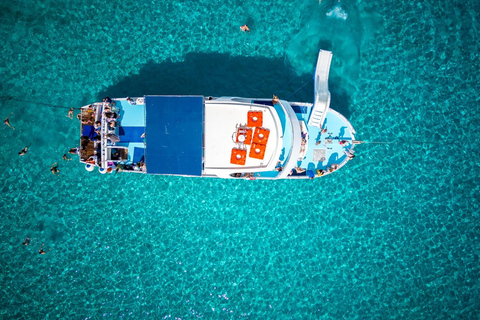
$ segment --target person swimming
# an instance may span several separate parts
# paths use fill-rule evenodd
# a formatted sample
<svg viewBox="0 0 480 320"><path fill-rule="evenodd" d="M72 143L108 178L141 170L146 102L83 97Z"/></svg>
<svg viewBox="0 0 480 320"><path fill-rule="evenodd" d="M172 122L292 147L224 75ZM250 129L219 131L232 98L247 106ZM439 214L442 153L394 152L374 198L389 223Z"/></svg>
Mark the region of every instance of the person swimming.
<svg viewBox="0 0 480 320"><path fill-rule="evenodd" d="M5 119L4 120L4 124L13 129L14 130L16 129L10 124L9 119L10 115L14 113L12 113Z"/></svg>
<svg viewBox="0 0 480 320"><path fill-rule="evenodd" d="M243 30L244 34L246 32L250 32L250 31L249 27L245 24L246 25L242 25L240 28L242 32Z"/></svg>
<svg viewBox="0 0 480 320"><path fill-rule="evenodd" d="M25 155L28 151L28 146L24 147L20 152L17 153L21 156Z"/></svg>
<svg viewBox="0 0 480 320"><path fill-rule="evenodd" d="M73 119L73 115L74 109L72 108L70 108L68 112L68 113L67 117L71 119Z"/></svg>
<svg viewBox="0 0 480 320"><path fill-rule="evenodd" d="M60 169L59 171L58 166L57 162L56 162L51 166L50 170L52 173L53 174L57 176L59 176Z"/></svg>
<svg viewBox="0 0 480 320"><path fill-rule="evenodd" d="M25 238L24 242L21 244L25 245L29 245L31 240L30 238Z"/></svg>
<svg viewBox="0 0 480 320"><path fill-rule="evenodd" d="M67 157L67 154L64 154L62 158L64 160L69 161L73 159Z"/></svg>
<svg viewBox="0 0 480 320"><path fill-rule="evenodd" d="M44 244L43 243L39 250L39 254L43 254L42 255L47 253L47 252L51 250L49 249L48 251L44 251L43 248Z"/></svg>

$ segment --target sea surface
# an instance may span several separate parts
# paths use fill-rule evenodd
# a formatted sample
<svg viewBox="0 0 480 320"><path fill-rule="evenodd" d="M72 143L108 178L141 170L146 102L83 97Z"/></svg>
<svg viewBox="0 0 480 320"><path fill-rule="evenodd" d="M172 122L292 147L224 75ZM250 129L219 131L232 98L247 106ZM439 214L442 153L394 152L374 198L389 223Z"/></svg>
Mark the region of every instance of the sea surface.
<svg viewBox="0 0 480 320"><path fill-rule="evenodd" d="M0 2L0 117L8 118L15 129L0 126L0 319L463 319L480 319L480 171L479 148L480 116L480 0L373 1L351 0L252 1L62 0L13 0ZM313 73L319 48L334 52L330 73L331 106L346 116L357 130L356 138L367 142L357 147L357 157L336 173L313 181L239 181L87 172L73 155L73 161L62 160L62 155L79 144L79 121L67 117L68 110L105 98L153 94L194 94L221 96L272 97L309 102L313 100ZM61 176L52 175L49 168L58 161ZM251 33L240 32L240 25L248 24ZM30 146L25 157L17 154L24 146ZM45 256L37 253L44 243ZM21 245L28 236L31 245Z"/></svg>

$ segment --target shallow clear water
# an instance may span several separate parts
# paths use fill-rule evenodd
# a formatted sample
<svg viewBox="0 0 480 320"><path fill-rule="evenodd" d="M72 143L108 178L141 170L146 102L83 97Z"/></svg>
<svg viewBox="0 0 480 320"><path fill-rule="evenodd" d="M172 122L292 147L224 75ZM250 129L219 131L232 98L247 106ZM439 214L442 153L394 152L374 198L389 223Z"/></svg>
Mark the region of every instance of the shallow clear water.
<svg viewBox="0 0 480 320"><path fill-rule="evenodd" d="M105 1L22 1L0 3L2 47L0 65L1 116L8 117L16 130L1 126L0 165L1 259L0 318L140 318L361 319L476 319L480 312L479 256L480 252L479 201L480 162L478 158L480 61L479 56L479 1L376 2L356 1L230 1L127 1L117 4ZM274 93L285 99L312 102L313 92L312 76L319 48L334 51L330 80L332 107L344 114L357 130L357 139L373 142L357 147L357 158L336 173L314 181L235 181L119 174L106 176L87 172L78 162L61 160L62 155L78 143L78 122L66 118L67 107L76 107L110 96L154 94L191 94L269 97ZM48 169L56 161L60 162L61 177L54 177ZM244 35L238 27L247 22L252 32ZM17 153L29 144L29 152L21 158ZM32 238L32 246L22 246L24 237ZM37 254L42 243L48 254Z"/></svg>

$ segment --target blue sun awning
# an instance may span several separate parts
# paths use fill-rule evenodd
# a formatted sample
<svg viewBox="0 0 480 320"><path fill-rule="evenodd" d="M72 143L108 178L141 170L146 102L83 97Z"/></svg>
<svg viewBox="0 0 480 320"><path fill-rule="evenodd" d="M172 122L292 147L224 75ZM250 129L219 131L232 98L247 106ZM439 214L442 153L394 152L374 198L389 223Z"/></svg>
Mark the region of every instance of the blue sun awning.
<svg viewBox="0 0 480 320"><path fill-rule="evenodd" d="M203 133L204 100L203 96L145 96L146 112L146 138L145 162L148 174L164 174L198 176L202 175Z"/></svg>

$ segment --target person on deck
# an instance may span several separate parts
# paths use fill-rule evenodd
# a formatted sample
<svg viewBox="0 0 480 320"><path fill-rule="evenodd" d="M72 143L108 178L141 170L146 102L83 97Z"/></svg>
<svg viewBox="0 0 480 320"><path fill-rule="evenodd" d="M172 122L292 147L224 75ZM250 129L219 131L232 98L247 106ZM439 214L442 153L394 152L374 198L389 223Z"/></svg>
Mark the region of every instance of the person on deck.
<svg viewBox="0 0 480 320"><path fill-rule="evenodd" d="M276 95L273 95L272 104L274 105L278 104L280 100L279 99Z"/></svg>
<svg viewBox="0 0 480 320"><path fill-rule="evenodd" d="M97 134L101 134L101 123L100 121L96 121L94 125L94 129Z"/></svg>
<svg viewBox="0 0 480 320"><path fill-rule="evenodd" d="M280 172L284 169L283 168L281 164L281 161L278 161L275 168L276 171Z"/></svg>
<svg viewBox="0 0 480 320"><path fill-rule="evenodd" d="M86 161L87 163L92 164L96 164L96 160L99 158L95 155L93 155L89 157Z"/></svg>
<svg viewBox="0 0 480 320"><path fill-rule="evenodd" d="M348 160L352 160L355 156L352 149L351 149L347 151L344 151L344 152L346 155L348 159Z"/></svg>
<svg viewBox="0 0 480 320"><path fill-rule="evenodd" d="M328 170L329 173L333 172L339 168L339 165L337 164L332 164Z"/></svg>
<svg viewBox="0 0 480 320"><path fill-rule="evenodd" d="M293 168L290 172L289 175L292 175L294 172L295 170L295 173L299 174L304 172L307 170L300 167L296 166L298 167Z"/></svg>

